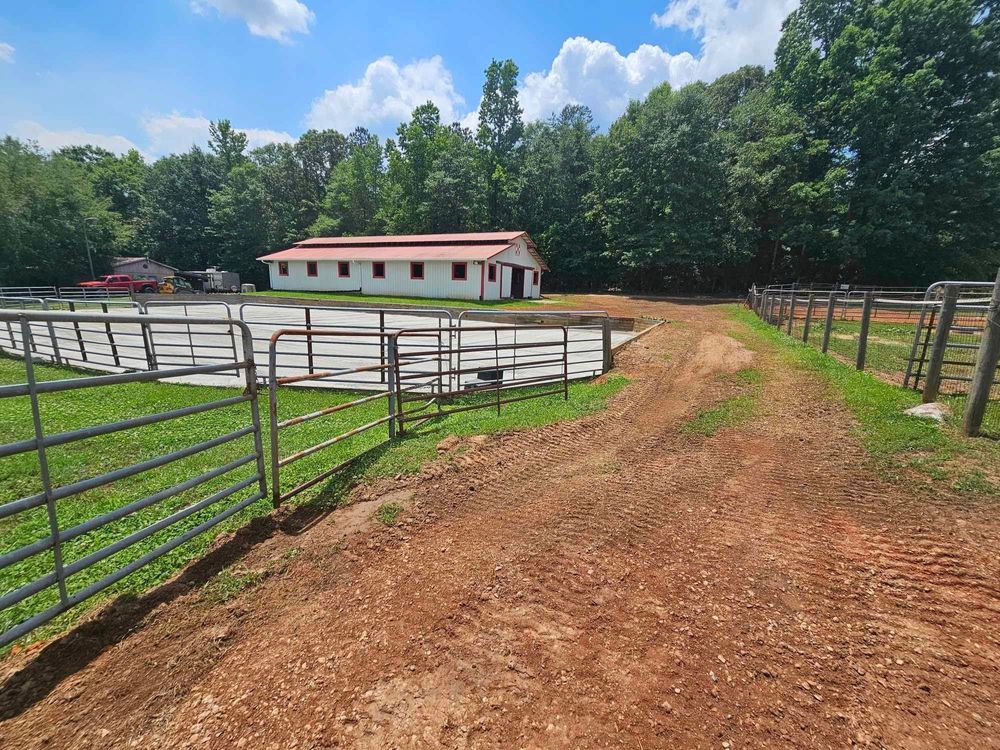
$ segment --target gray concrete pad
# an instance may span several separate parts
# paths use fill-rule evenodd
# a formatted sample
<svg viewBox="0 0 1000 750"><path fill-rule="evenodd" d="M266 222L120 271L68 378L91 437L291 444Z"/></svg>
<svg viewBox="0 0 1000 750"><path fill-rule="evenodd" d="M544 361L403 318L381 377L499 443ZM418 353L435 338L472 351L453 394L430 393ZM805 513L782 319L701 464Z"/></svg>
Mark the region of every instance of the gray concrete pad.
<svg viewBox="0 0 1000 750"><path fill-rule="evenodd" d="M505 384L533 378L552 378L562 376L563 332L561 328L542 329L464 319L460 332L449 329L449 315L415 311L354 309L319 307L308 309L311 329L348 331L352 334L313 337L289 336L278 340L276 372L279 377L305 374L311 370L338 373L317 381L305 381L303 385L369 390L385 388L385 371L343 372L357 368L376 366L385 361L385 338L379 332L408 331L398 338L404 360L403 377L415 386L436 381L438 369L449 369L448 348L462 348L462 355L451 354L451 368L502 370ZM148 308L150 315L182 315L213 322L204 324L149 324L149 340L159 368L230 362L243 356L240 329L231 330L224 318L241 316L252 331L254 354L260 376L267 374L269 339L280 328L306 328L306 308L284 305L250 304L241 306L209 301L180 304L151 303ZM120 368L147 369L146 348L139 323L55 323L35 323L31 326L36 356L47 360L54 359L53 335L62 361L91 369L113 371ZM602 367L602 331L598 319L591 324L567 328L569 378L584 378L600 374ZM486 383L475 370L445 378L445 387L453 390ZM218 374L184 377L183 382L236 386L243 377ZM0 349L20 350L20 340L16 325L0 327ZM632 332L612 331L612 347L633 338Z"/></svg>

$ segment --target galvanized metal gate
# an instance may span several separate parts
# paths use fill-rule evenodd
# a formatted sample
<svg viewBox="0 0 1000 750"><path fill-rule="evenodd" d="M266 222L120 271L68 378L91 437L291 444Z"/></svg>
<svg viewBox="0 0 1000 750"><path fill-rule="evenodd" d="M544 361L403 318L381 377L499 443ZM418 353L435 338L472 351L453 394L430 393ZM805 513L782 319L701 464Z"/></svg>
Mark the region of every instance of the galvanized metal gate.
<svg viewBox="0 0 1000 750"><path fill-rule="evenodd" d="M0 540L0 618L0 648L267 496L257 394L257 380L248 327L235 321L249 356L216 363L59 379L39 379L31 352L32 326L71 326L86 322L135 324L136 316L44 312L23 313L0 310L0 321L22 354L25 383L0 386L0 401L21 399L31 413L32 435L0 445L0 460L33 455L39 491L0 503L0 519L7 532ZM126 384L155 382L169 378L222 373L243 375L243 393L183 407L163 410L52 433L46 427L44 416L47 400L73 391ZM54 452L87 440L236 406L246 403L247 413L242 427L137 462L121 456L109 457L108 463L123 465L60 484L53 480L49 464ZM193 476L92 516L84 503L69 514L72 523L63 523L65 508L80 502L86 492L156 471L169 464L201 454L226 444L237 453ZM111 525L178 497L186 503L138 529L128 525L109 544L96 541L95 532L103 539ZM136 547L162 531L169 537L149 550ZM148 323L177 324L185 319L146 315ZM39 533L26 543L10 542L23 536L12 529ZM190 326L210 325L218 321L188 319ZM211 482L214 490L204 496L198 489ZM114 398L107 400L108 414L115 414ZM249 449L240 448L240 441L250 443Z"/></svg>

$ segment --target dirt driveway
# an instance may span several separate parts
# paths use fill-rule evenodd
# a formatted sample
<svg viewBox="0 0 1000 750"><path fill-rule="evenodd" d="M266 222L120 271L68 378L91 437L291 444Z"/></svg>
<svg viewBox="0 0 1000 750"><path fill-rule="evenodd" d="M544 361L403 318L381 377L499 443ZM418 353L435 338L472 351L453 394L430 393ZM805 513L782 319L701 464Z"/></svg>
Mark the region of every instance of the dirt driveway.
<svg viewBox="0 0 1000 750"><path fill-rule="evenodd" d="M996 511L943 498L919 499L867 470L847 412L819 396L813 375L779 369L772 352L750 352L730 335L733 325L718 307L644 302L641 309L672 321L626 349L617 364L633 381L605 412L571 423L470 443L414 477L359 490L355 505L327 516L262 521L225 545L210 560L145 598L112 608L60 641L2 664L0 747L276 748L382 747L669 748L817 747L979 748L1000 746L1000 595ZM679 426L736 387L724 376L752 363L765 374L761 410L752 424L703 437L682 433ZM208 574L233 561L266 578L225 603L205 601L201 584ZM381 526L370 515L387 498L405 506L397 526Z"/></svg>

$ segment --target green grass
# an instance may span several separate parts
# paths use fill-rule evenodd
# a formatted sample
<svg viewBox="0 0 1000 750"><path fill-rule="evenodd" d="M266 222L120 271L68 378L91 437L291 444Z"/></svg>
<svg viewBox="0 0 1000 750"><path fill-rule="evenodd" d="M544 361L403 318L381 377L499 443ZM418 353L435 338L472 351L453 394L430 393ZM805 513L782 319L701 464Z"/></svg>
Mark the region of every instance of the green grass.
<svg viewBox="0 0 1000 750"><path fill-rule="evenodd" d="M374 514L377 521L388 526L394 525L403 508L399 503L388 502L380 505Z"/></svg>
<svg viewBox="0 0 1000 750"><path fill-rule="evenodd" d="M969 493L985 495L997 494L998 487L982 469L992 468L994 475L1000 463L1000 442L988 439L967 439L958 430L965 398L944 396L940 399L949 405L954 416L944 425L905 414L905 410L922 402L918 392L889 383L868 372L859 372L851 365L824 354L811 344L803 344L768 325L744 308L733 306L731 316L745 325L744 331L735 333L751 348L774 347L784 364L804 368L820 374L829 386L828 394L844 403L857 419L859 436L876 466L889 478L900 479L909 471L914 471L931 480L933 486L938 483Z"/></svg>
<svg viewBox="0 0 1000 750"><path fill-rule="evenodd" d="M565 306L568 302L558 297L548 297L543 300L532 300L528 299L514 300L486 301L398 296L364 295L358 293L276 290L256 291L257 296L268 296L301 299L315 299L354 302L395 304L419 306L441 307L499 309L535 309Z"/></svg>
<svg viewBox="0 0 1000 750"><path fill-rule="evenodd" d="M747 423L754 416L763 380L762 372L754 368L743 368L729 377L740 388L740 393L726 399L716 406L702 410L691 420L682 426L681 431L686 434L713 435L721 429Z"/></svg>
<svg viewBox="0 0 1000 750"><path fill-rule="evenodd" d="M362 456L326 483L295 497L295 502L334 508L357 483L373 477L415 473L425 461L437 457L436 444L448 435L467 435L525 428L573 418L599 410L627 381L616 375L601 383L571 383L569 400L551 396L504 405L501 415L486 408L435 419L389 442L385 427L372 429L281 469L281 482L287 489L352 456ZM50 448L47 454L53 486L57 487L158 456L250 425L249 405L239 404L192 416ZM46 435L230 397L239 392L228 388L153 382L124 384L42 395L41 414ZM188 458L57 502L58 527L65 529L186 480L254 451L249 435ZM92 599L36 631L31 638L43 638L65 628L99 600L125 593L136 594L162 581L193 558L203 554L216 537L270 511L270 504L264 499L123 579ZM183 508L252 475L253 466L246 466L63 543L63 564L80 559ZM212 508L205 509L76 574L67 583L71 594L208 518L217 510L257 491L256 484ZM385 401L381 399L282 430L281 455L286 455L384 415ZM42 491L34 451L0 459L0 481L6 501ZM0 555L49 535L49 522L45 508L38 508L0 520ZM279 392L278 417L284 419L357 398L357 394L320 389L286 387ZM34 432L27 397L0 398L0 444L32 438ZM53 570L53 555L46 550L0 571L0 594ZM0 632L57 602L57 591L52 586L0 612ZM0 383L24 382L23 362L0 356ZM66 368L35 365L39 381L82 375ZM268 445L266 394L261 402L265 452Z"/></svg>
<svg viewBox="0 0 1000 750"><path fill-rule="evenodd" d="M897 376L901 378L906 371L916 325L915 319L911 324L899 323L885 323L876 321L870 322L868 343L866 354L866 368ZM858 343L860 332L860 322L835 320L832 325L829 346L830 351L852 362L856 360ZM810 331L810 337L815 345L819 346L823 333L821 320L818 324L814 321ZM801 335L801 326L797 331Z"/></svg>
<svg viewBox="0 0 1000 750"><path fill-rule="evenodd" d="M226 568L214 576L202 589L201 600L207 603L214 604L224 603L237 597L243 592L256 586L265 580L268 574L266 571L249 571L237 572L230 568Z"/></svg>

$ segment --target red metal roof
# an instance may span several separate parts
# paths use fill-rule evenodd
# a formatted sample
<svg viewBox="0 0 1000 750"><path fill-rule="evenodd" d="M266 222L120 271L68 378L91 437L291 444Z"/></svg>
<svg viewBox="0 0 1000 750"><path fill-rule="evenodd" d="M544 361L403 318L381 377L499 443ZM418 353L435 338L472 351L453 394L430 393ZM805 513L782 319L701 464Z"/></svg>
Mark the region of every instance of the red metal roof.
<svg viewBox="0 0 1000 750"><path fill-rule="evenodd" d="M441 234L357 236L347 237L320 237L308 239L295 243L295 246L351 246L416 244L427 245L439 245L458 244L465 245L502 242L506 245L526 233L522 231L509 231L507 232L459 233Z"/></svg>
<svg viewBox="0 0 1000 750"><path fill-rule="evenodd" d="M371 260L379 261L400 260L486 260L511 247L509 243L477 245L401 246L341 247L305 246L301 245L257 258L262 261L281 260Z"/></svg>
<svg viewBox="0 0 1000 750"><path fill-rule="evenodd" d="M545 272L549 270L530 237L523 231L408 235L393 235L311 238L295 243L291 248L259 257L260 261L287 260L487 260L511 246L516 238L524 237L529 251Z"/></svg>

